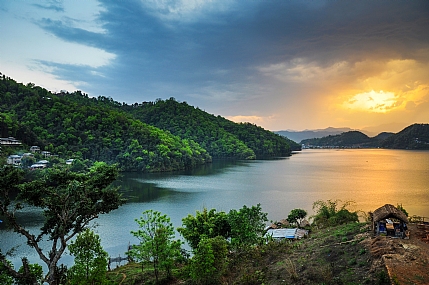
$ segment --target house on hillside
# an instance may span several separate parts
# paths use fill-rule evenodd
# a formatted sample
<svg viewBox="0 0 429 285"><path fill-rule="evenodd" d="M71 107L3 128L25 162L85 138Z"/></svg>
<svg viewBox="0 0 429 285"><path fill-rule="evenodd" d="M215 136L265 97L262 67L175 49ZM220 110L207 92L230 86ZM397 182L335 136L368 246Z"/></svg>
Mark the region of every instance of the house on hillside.
<svg viewBox="0 0 429 285"><path fill-rule="evenodd" d="M21 164L21 158L23 158L19 155L11 155L9 156L8 156L7 160L7 164L18 166Z"/></svg>
<svg viewBox="0 0 429 285"><path fill-rule="evenodd" d="M39 169L43 169L47 167L49 163L49 161L45 160L41 160L32 165L30 167L31 170Z"/></svg>
<svg viewBox="0 0 429 285"><path fill-rule="evenodd" d="M0 144L3 145L21 145L21 142L18 140L12 137L7 137L9 138L0 138Z"/></svg>
<svg viewBox="0 0 429 285"><path fill-rule="evenodd" d="M266 238L272 238L273 240L292 239L300 239L308 235L308 230L301 229L295 228L281 228L275 229L269 228L271 229L268 229L265 235Z"/></svg>
<svg viewBox="0 0 429 285"><path fill-rule="evenodd" d="M34 154L32 153L24 153L22 156L22 158L34 158Z"/></svg>
<svg viewBox="0 0 429 285"><path fill-rule="evenodd" d="M373 230L376 235L381 235L402 238L406 237L407 233L407 229L408 219L406 215L402 211L398 209L394 206L390 204L387 204L375 210L372 215L372 224Z"/></svg>
<svg viewBox="0 0 429 285"><path fill-rule="evenodd" d="M40 147L38 146L31 146L30 148L30 152L33 153L39 152L40 151Z"/></svg>
<svg viewBox="0 0 429 285"><path fill-rule="evenodd" d="M47 151L42 151L41 154L43 157L47 158L51 156L51 152Z"/></svg>

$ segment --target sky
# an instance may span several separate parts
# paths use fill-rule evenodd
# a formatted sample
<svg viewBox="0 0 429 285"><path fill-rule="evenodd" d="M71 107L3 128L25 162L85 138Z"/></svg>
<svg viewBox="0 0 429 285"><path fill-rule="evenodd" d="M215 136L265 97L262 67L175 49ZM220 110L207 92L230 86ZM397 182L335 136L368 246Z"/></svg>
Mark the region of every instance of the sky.
<svg viewBox="0 0 429 285"><path fill-rule="evenodd" d="M377 132L386 131L398 132L412 123L429 123L429 0L404 1L359 1L231 0L14 0L0 0L0 72L24 84L31 82L54 92L80 90L91 96L104 96L129 104L173 97L180 102L184 101L209 113L222 116L237 122L250 122L273 131L286 130L322 129L328 127L347 127Z"/></svg>

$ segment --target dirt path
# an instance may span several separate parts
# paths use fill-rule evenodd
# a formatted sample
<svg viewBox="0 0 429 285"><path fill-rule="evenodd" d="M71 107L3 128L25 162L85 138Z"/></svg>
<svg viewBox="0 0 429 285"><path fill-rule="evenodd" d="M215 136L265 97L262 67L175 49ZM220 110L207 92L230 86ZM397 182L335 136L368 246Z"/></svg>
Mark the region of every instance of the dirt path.
<svg viewBox="0 0 429 285"><path fill-rule="evenodd" d="M425 229L418 229L415 225L411 224L409 228L411 232L410 239L398 239L387 237L378 237L372 240L370 246L372 255L376 258L381 258L388 272L392 284L396 284L405 285L409 284L420 285L425 285L429 284L429 242L424 239L426 236Z"/></svg>

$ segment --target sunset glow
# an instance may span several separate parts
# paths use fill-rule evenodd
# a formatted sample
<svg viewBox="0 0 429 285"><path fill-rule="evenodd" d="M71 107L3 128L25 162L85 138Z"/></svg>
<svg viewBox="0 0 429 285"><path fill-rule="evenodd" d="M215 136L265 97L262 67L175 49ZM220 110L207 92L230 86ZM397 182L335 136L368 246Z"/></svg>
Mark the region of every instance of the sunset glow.
<svg viewBox="0 0 429 285"><path fill-rule="evenodd" d="M381 90L377 92L373 90L372 91L356 94L351 99L344 103L344 107L354 110L368 111L371 112L384 113L389 111L396 107L397 103L397 98L393 92L385 92Z"/></svg>
<svg viewBox="0 0 429 285"><path fill-rule="evenodd" d="M116 101L130 104L173 97L215 115L219 115L235 122L250 122L269 130L299 130L332 127L349 127L355 129L371 129L374 133L386 131L398 132L410 124L429 122L429 1L406 2L381 0L376 3L361 1L242 1L232 0L120 1L93 0L77 1L28 0L24 1L3 1L0 11L0 25L9 27L3 31L0 49L0 72L25 84L32 82L54 92L79 90L92 96L107 96Z"/></svg>

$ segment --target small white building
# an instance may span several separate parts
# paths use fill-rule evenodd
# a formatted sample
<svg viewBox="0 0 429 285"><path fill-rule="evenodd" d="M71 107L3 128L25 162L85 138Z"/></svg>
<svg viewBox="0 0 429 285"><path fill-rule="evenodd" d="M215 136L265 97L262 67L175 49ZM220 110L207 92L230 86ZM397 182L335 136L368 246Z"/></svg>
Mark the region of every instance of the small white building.
<svg viewBox="0 0 429 285"><path fill-rule="evenodd" d="M0 138L0 144L3 145L21 145L21 142L13 137L9 137L7 138Z"/></svg>
<svg viewBox="0 0 429 285"><path fill-rule="evenodd" d="M37 163L30 166L31 171L32 170L39 169L43 169L47 167L47 165L45 164L39 164Z"/></svg>
<svg viewBox="0 0 429 285"><path fill-rule="evenodd" d="M34 158L34 154L32 153L24 153L22 156L22 158L30 157L28 158Z"/></svg>
<svg viewBox="0 0 429 285"><path fill-rule="evenodd" d="M67 159L65 163L68 165L71 165L73 163L74 159L68 159L68 161Z"/></svg>
<svg viewBox="0 0 429 285"><path fill-rule="evenodd" d="M268 229L265 235L266 238L271 238L275 240L288 239L299 239L304 237L308 235L308 231L306 230L295 228L281 228L279 229Z"/></svg>
<svg viewBox="0 0 429 285"><path fill-rule="evenodd" d="M35 169L43 169L47 167L49 163L49 161L45 160L41 160L39 161L34 164L30 166L30 169L34 170Z"/></svg>
<svg viewBox="0 0 429 285"><path fill-rule="evenodd" d="M295 235L297 230L296 228L282 228L280 229L268 229L266 235L266 237L270 237L274 239L285 239L283 238L291 239L295 239Z"/></svg>
<svg viewBox="0 0 429 285"><path fill-rule="evenodd" d="M33 153L39 152L40 151L40 147L38 146L31 146L30 148L30 152Z"/></svg>
<svg viewBox="0 0 429 285"><path fill-rule="evenodd" d="M12 155L8 156L7 160L7 164L15 165L17 166L21 164L21 158L23 158L19 155Z"/></svg>
<svg viewBox="0 0 429 285"><path fill-rule="evenodd" d="M42 155L46 158L51 156L51 152L47 151L42 151L41 154Z"/></svg>

